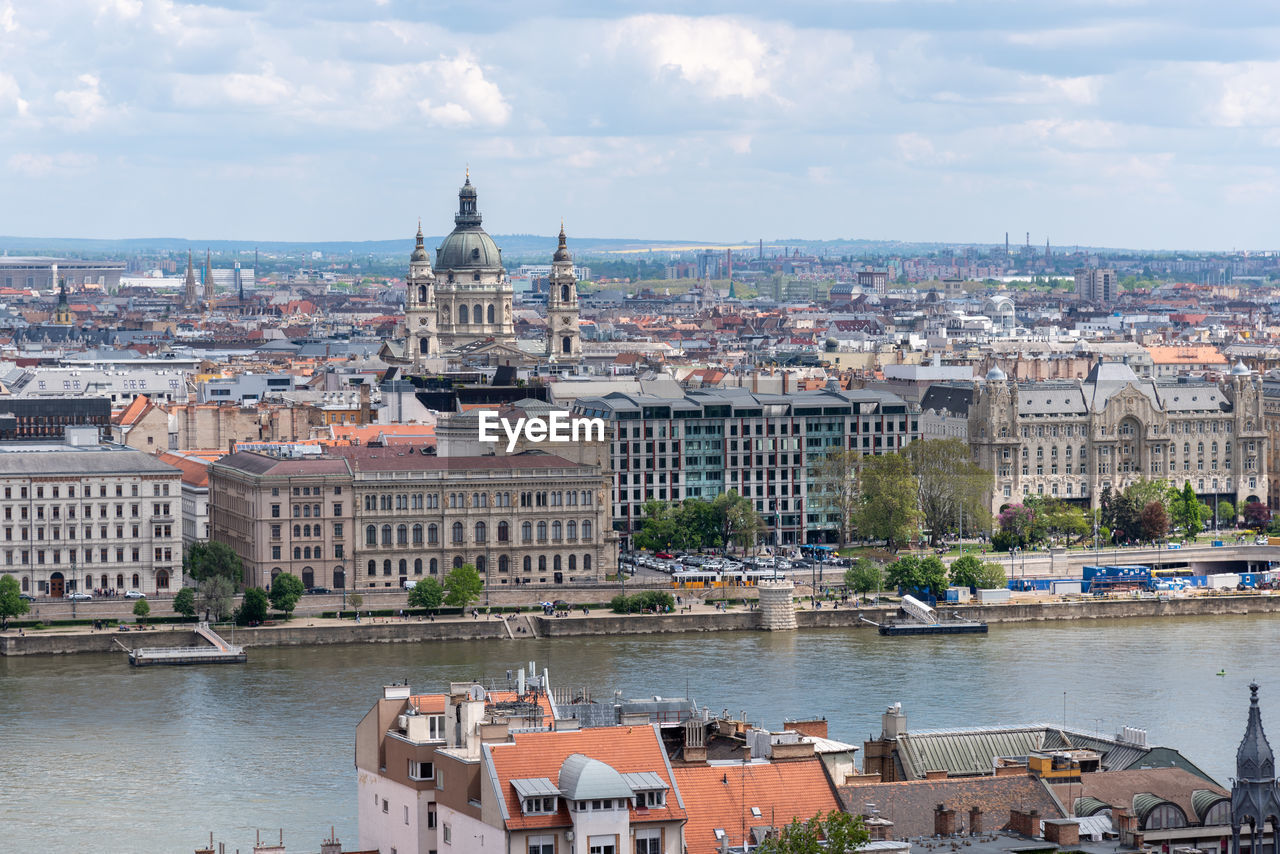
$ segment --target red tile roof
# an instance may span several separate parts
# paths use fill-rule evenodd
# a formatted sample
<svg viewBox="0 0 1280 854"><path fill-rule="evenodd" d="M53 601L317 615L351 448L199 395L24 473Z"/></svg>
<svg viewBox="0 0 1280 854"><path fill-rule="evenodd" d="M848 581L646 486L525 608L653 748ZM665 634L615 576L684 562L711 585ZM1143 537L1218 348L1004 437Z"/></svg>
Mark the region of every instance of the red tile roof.
<svg viewBox="0 0 1280 854"><path fill-rule="evenodd" d="M565 732L516 733L512 743L486 745L487 765L496 779L497 790L505 801L508 829L570 827L572 822L562 801L556 814L525 816L511 781L517 779L546 778L558 785L560 767L569 756L578 753L606 763L620 773L654 772L670 787L665 808L630 810L631 823L678 821L686 819L686 812L679 804L662 744L653 725L623 727L604 727Z"/></svg>
<svg viewBox="0 0 1280 854"><path fill-rule="evenodd" d="M751 828L763 826L781 827L796 819L803 821L839 808L839 802L819 758L759 764L677 767L674 773L688 812L688 821L685 827L685 846L688 854L713 854L721 847L714 831L722 828L732 845L741 846L744 833L750 838ZM760 809L760 817L753 814L752 807Z"/></svg>
<svg viewBox="0 0 1280 854"><path fill-rule="evenodd" d="M208 473L209 461L174 454L166 452L158 455L159 459L181 470L183 482L194 487L208 487Z"/></svg>

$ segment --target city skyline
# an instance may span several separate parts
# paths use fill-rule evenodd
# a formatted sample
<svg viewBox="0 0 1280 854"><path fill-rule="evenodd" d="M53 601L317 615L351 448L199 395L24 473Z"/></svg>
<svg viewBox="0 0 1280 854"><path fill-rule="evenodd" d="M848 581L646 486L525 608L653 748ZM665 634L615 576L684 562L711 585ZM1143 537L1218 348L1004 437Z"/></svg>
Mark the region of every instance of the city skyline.
<svg viewBox="0 0 1280 854"><path fill-rule="evenodd" d="M441 232L469 162L488 230L496 233L550 233L562 215L571 236L730 242L794 238L997 243L1006 230L1015 244L1029 229L1035 243L1217 250L1270 247L1268 223L1280 184L1271 161L1280 139L1280 59L1275 52L1276 11L1258 2L1216 11L1213 22L1199 21L1194 4L1008 4L866 3L834 8L651 4L603 17L595 6L476 4L446 8L434 21L390 0L308 7L204 5L117 0L83 4L79 14L0 3L0 173L20 204L0 216L0 233L118 238L179 232L239 240L386 239L410 232L420 215L428 231Z"/></svg>

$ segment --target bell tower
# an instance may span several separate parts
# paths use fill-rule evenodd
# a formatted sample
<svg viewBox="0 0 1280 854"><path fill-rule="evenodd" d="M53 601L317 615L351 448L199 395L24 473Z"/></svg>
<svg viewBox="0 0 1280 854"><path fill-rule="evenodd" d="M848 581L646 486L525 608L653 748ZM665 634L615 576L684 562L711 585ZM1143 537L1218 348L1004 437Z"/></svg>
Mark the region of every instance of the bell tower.
<svg viewBox="0 0 1280 854"><path fill-rule="evenodd" d="M572 258L567 248L563 222L559 235L559 245L554 255L549 282L547 309L547 354L551 362L580 362L582 354L577 287Z"/></svg>
<svg viewBox="0 0 1280 854"><path fill-rule="evenodd" d="M423 369L425 360L439 357L438 318L435 293L435 277L431 267L428 253L425 249L422 228L419 221L415 248L411 256L409 274L406 281L406 297L405 320L407 354L416 369Z"/></svg>
<svg viewBox="0 0 1280 854"><path fill-rule="evenodd" d="M1247 824L1250 837L1249 852L1261 851L1260 843L1264 826L1269 822L1275 827L1280 823L1280 792L1277 788L1274 755L1262 727L1258 695L1259 686L1254 683L1249 686L1251 694L1249 712L1245 733L1237 751L1237 773L1232 785L1231 798L1231 814L1232 836L1230 854L1241 854L1241 827Z"/></svg>

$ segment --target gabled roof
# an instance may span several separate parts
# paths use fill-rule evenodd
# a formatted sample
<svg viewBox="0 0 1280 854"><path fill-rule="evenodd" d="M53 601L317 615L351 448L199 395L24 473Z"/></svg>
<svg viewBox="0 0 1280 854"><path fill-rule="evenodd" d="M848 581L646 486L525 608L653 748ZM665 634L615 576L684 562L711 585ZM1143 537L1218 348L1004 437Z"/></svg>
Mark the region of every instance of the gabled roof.
<svg viewBox="0 0 1280 854"><path fill-rule="evenodd" d="M715 830L722 830L732 845L741 846L744 834L749 838L753 827L782 827L794 819L805 820L840 808L840 803L819 758L775 762L720 765L695 765L676 768L674 774L690 815L685 826L685 846L688 854L714 854L721 846Z"/></svg>
<svg viewBox="0 0 1280 854"><path fill-rule="evenodd" d="M875 804L881 818L894 822L894 836L903 839L914 836L932 836L934 832L934 808L941 802L961 816L976 806L986 815L985 825L988 830L1002 827L1009 817L1011 808L1038 810L1043 819L1065 818L1063 807L1038 778L1028 775L996 777L992 776L884 783L852 783L839 788L839 795L845 810L856 814L864 811L867 804Z"/></svg>

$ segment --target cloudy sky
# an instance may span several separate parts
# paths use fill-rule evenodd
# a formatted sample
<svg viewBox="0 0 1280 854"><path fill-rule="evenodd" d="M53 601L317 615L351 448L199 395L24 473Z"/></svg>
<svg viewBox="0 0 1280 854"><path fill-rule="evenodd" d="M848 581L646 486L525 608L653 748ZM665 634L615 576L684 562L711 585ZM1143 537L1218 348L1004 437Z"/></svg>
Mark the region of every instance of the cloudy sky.
<svg viewBox="0 0 1280 854"><path fill-rule="evenodd" d="M1280 5L1273 0L1222 3L1132 0L679 2L406 2L402 0L215 0L199 5L164 0L0 0L0 234L101 237L163 236L263 240L380 239L412 234L420 215L429 234L447 232L464 168L469 164L489 231L553 234L563 216L572 235L729 241L807 237L999 242L1007 230L1018 240L1159 248L1276 248L1280 205Z"/></svg>

